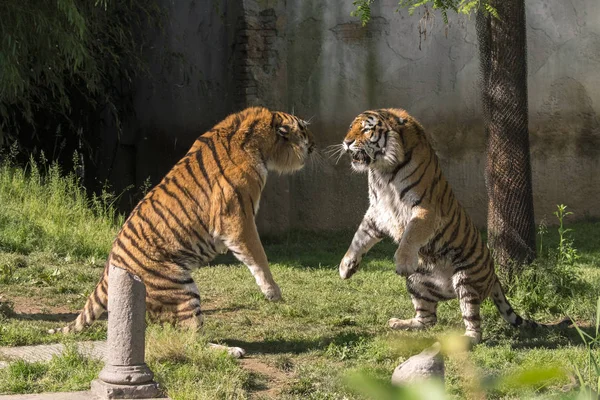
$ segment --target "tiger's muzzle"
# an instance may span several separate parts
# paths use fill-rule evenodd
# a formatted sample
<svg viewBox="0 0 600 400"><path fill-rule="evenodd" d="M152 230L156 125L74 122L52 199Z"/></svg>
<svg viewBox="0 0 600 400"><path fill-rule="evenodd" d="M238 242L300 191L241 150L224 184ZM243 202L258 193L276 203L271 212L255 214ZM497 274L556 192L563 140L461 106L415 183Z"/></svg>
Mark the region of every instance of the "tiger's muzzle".
<svg viewBox="0 0 600 400"><path fill-rule="evenodd" d="M359 150L351 152L352 164L363 165L368 166L373 161L369 155L363 150Z"/></svg>

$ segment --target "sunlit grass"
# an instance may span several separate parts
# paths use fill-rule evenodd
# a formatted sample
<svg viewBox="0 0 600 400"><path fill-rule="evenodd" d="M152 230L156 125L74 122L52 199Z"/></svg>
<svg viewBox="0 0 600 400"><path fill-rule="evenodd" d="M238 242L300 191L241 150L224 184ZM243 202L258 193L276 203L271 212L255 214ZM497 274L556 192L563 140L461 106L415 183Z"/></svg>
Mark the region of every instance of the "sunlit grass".
<svg viewBox="0 0 600 400"><path fill-rule="evenodd" d="M284 302L270 303L263 298L247 268L228 255L193 273L202 297L206 325L200 334L152 324L148 329L147 360L168 396L175 399L249 398L314 399L365 398L346 383L352 373L366 374L377 382L388 382L395 366L446 334L464 330L457 300L440 304L438 325L427 332L391 332L386 323L390 317L410 318L414 311L402 279L395 275L393 264L394 244L385 240L366 256L360 271L349 281L340 280L336 268L352 237L352 232L321 233L291 232L282 236L262 238L276 279L283 290ZM32 169L28 175L20 169L0 167L0 304L0 346L105 339L105 321L100 321L87 331L71 338L46 334L47 329L64 325L55 313L67 314L63 319L72 319L99 278L112 241L121 221L106 203L89 201L72 178L61 178L58 170L50 170L44 178ZM538 394L542 398L557 398L576 389L575 365L587 374L585 359L589 354L574 329L524 332L510 328L500 317L490 301L483 304L484 341L463 359L452 355L447 358L446 388L454 398L474 398L471 373L490 399L527 398ZM517 312L549 323L568 315L586 326L594 325L596 299L600 289L600 223L569 223L580 258L574 266L557 272L551 259L538 260L536 269L527 270L508 288L509 298ZM9 368L0 370L0 393L22 393L86 389L101 365L71 352L49 363L13 362ZM530 387L499 378L540 366L558 365L567 372ZM267 367L257 371L219 352L205 350L208 341L246 348L251 361ZM552 226L543 246L556 247L558 238ZM16 302L17 313L12 313L10 301ZM41 310L34 312L23 310L24 306ZM468 360L472 372L464 370Z"/></svg>

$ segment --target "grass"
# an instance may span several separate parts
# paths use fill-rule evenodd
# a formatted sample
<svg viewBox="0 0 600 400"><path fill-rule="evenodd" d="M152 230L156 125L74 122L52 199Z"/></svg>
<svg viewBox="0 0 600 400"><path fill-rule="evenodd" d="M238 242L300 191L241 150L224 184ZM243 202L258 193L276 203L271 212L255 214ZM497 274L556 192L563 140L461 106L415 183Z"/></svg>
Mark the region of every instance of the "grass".
<svg viewBox="0 0 600 400"><path fill-rule="evenodd" d="M193 273L202 297L206 324L202 333L184 332L169 326L149 325L147 337L147 360L166 393L173 399L241 399L250 398L319 399L366 398L365 394L351 385L366 377L384 385L398 364L439 338L464 331L457 300L440 304L438 325L427 332L391 332L385 324L390 317L410 318L414 312L402 279L395 275L393 265L394 243L379 243L366 257L360 271L349 281L341 281L336 268L351 239L352 232L319 233L291 232L284 235L262 238L276 279L281 286L285 300L274 304L264 300L248 270L228 255ZM87 200L73 178L61 178L59 171L51 168L45 175L30 169L30 175L5 165L0 170L0 343L10 346L105 338L105 320L73 338L44 333L73 319L100 276L105 258L121 221L101 199ZM597 347L584 345L575 329L526 332L512 329L503 322L490 301L483 305L484 342L467 355L449 355L446 365L446 389L453 398L477 398L477 390L483 390L490 399L512 399L532 397L559 398L576 396L577 368L588 384L594 379L588 355L599 356ZM566 222L580 256L573 267L558 267L547 259L538 260L536 267L526 270L507 290L516 312L543 322L553 322L568 314L590 333L596 317L596 302L600 287L600 222ZM8 368L0 369L0 393L30 393L44 391L85 390L101 366L71 350L47 363L12 362ZM222 353L204 349L208 341L246 348L249 358L239 362ZM561 371L542 380L523 380L522 375L541 366ZM554 228L544 238L544 247L556 249L559 240Z"/></svg>

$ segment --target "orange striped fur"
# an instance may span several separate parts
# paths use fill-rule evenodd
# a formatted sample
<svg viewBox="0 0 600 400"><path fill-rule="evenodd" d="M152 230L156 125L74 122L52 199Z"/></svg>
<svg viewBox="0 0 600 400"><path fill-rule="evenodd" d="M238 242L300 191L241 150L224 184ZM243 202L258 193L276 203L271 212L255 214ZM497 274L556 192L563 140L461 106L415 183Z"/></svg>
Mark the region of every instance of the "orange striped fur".
<svg viewBox="0 0 600 400"><path fill-rule="evenodd" d="M212 260L216 255L230 250L238 259L247 265L264 295L270 300L281 299L281 292L272 275L255 224L261 193L266 183L267 171L292 172L302 168L315 147L306 122L292 115L281 112L272 112L265 108L253 107L229 116L196 140L190 150L168 173L161 182L146 195L133 210L115 239L102 278L87 300L83 310L74 322L61 331L79 331L97 319L107 308L107 273L109 264L125 269L141 278L147 289L147 309L151 316L162 319L174 318L182 324L196 328L202 325L199 291L190 273L192 269Z"/></svg>
<svg viewBox="0 0 600 400"><path fill-rule="evenodd" d="M474 343L481 340L480 303L490 295L505 320L514 326L539 326L535 322L522 319L516 314L507 300L494 269L494 263L489 250L476 227L453 193L441 170L439 161L421 125L405 111L400 109L382 109L362 112L353 122L339 150L351 154L353 170L368 173L369 199L370 205L339 267L340 276L346 280L356 272L365 253L387 235L399 245L394 257L397 274L406 277L407 285L416 313L414 318L404 320L393 318L388 321L392 329L417 329L432 326L437 322L436 310L438 302L458 297L467 335Z"/></svg>

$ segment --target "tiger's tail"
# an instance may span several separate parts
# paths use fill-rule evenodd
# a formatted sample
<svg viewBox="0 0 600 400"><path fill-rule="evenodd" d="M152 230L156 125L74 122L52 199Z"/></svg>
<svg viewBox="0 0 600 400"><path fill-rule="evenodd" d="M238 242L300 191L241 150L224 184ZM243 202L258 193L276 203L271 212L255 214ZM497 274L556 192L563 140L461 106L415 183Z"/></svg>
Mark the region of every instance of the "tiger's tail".
<svg viewBox="0 0 600 400"><path fill-rule="evenodd" d="M566 318L556 324L543 324L523 318L516 313L508 301L498 278L496 278L491 290L491 297L499 312L505 321L506 321L514 327L536 328L541 327L545 327L562 328L571 326L572 322L570 318Z"/></svg>
<svg viewBox="0 0 600 400"><path fill-rule="evenodd" d="M62 328L48 330L48 333L52 334L61 332L65 334L81 331L88 326L89 326L103 314L107 310L108 294L108 262L107 262L104 269L103 275L93 291L88 297L83 309L74 321Z"/></svg>

